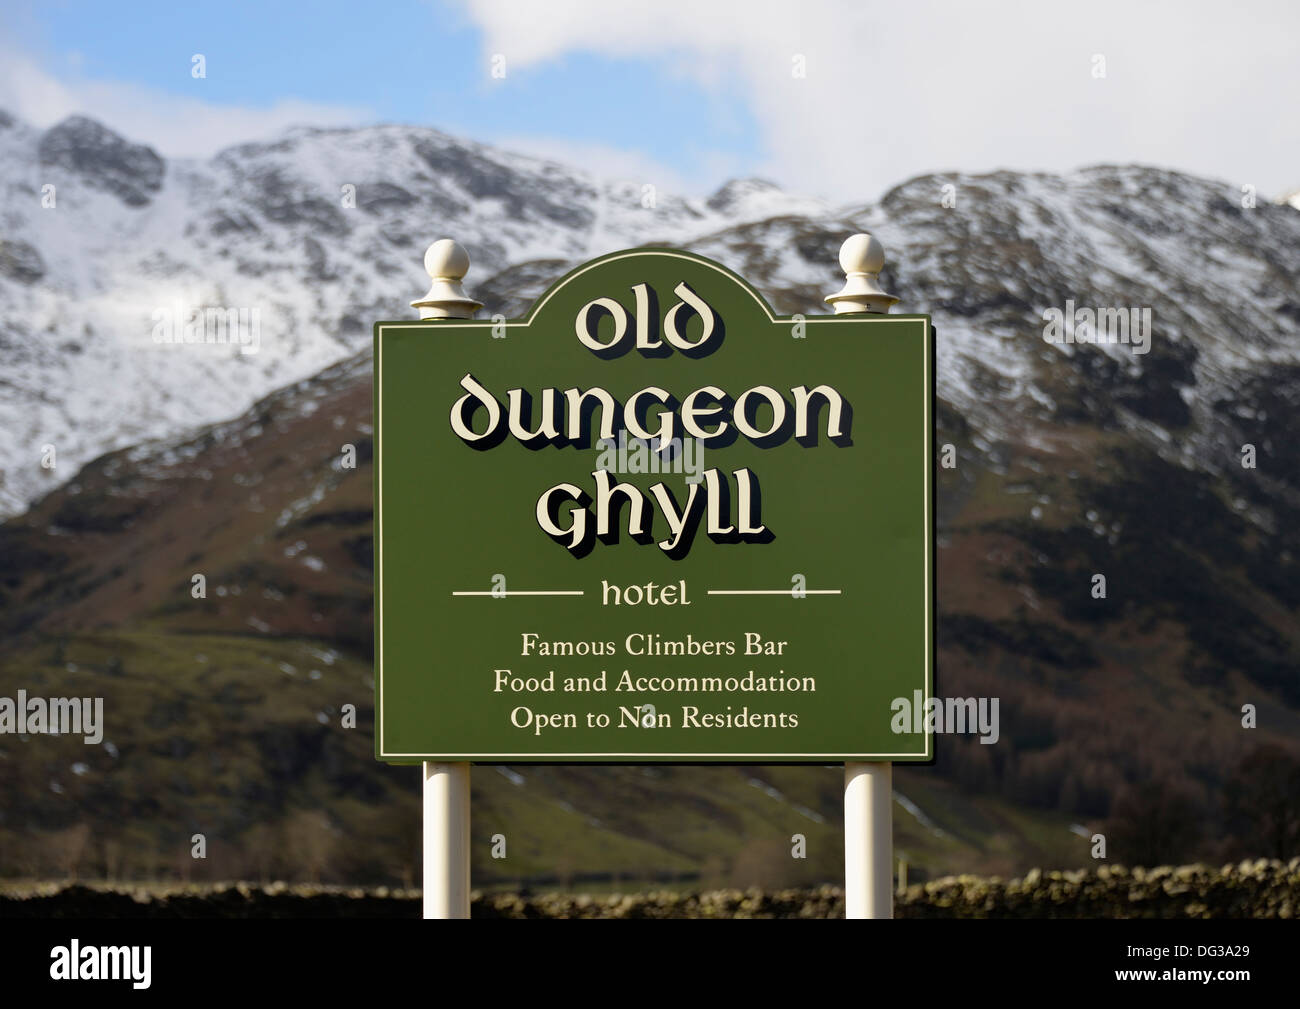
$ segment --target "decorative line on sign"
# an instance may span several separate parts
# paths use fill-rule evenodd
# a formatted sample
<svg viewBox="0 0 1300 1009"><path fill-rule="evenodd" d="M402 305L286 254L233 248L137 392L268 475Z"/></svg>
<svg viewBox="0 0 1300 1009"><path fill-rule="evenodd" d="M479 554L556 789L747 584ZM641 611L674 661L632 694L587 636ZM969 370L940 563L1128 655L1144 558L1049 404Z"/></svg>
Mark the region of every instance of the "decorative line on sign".
<svg viewBox="0 0 1300 1009"><path fill-rule="evenodd" d="M518 590L502 591L488 590L484 591L452 591L451 596L463 596L494 597L499 598L511 596L581 596L585 594L583 590L542 590L530 591Z"/></svg>
<svg viewBox="0 0 1300 1009"><path fill-rule="evenodd" d="M838 589L830 590L798 589L780 589L778 590L707 590L707 595L769 595L798 597L802 595L841 595L843 591Z"/></svg>

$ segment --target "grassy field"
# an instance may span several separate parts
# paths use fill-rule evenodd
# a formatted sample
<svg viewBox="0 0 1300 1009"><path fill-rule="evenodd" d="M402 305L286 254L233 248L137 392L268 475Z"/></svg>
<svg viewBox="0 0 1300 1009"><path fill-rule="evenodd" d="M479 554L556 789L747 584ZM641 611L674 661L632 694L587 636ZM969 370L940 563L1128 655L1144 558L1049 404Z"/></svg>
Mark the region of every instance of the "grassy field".
<svg viewBox="0 0 1300 1009"><path fill-rule="evenodd" d="M409 884L417 873L420 821L419 770L378 764L372 755L370 662L309 640L137 631L46 639L7 658L25 671L28 691L104 697L106 729L103 745L89 746L74 737L6 742L0 777L8 808L25 810L27 825L11 819L0 824L0 870L5 876L206 880L233 878ZM599 889L638 886L808 886L841 877L842 770L837 767L558 767L521 765L473 768L474 871L485 886L585 885ZM1020 810L996 796L971 796L924 769L898 769L894 840L917 879L955 872L1011 872L1025 863L1067 867L1086 857L1086 847L1063 814ZM191 858L193 835L204 834L206 859ZM492 836L506 837L506 858L491 858ZM803 835L807 858L792 859L793 836ZM347 704L355 707L355 723L346 720Z"/></svg>

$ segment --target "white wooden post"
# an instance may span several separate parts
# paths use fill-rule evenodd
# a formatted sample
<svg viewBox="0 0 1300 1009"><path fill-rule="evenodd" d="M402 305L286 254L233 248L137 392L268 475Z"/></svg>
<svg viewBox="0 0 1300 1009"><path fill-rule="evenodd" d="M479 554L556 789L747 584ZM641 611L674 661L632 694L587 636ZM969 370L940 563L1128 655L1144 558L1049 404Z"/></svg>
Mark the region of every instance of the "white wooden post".
<svg viewBox="0 0 1300 1009"><path fill-rule="evenodd" d="M845 888L846 918L893 918L892 829L892 762L845 763Z"/></svg>
<svg viewBox="0 0 1300 1009"><path fill-rule="evenodd" d="M470 763L423 763L423 918L466 919L470 917ZM428 247L423 262L431 282L430 289L422 299L410 303L419 310L421 319L471 318L482 305L466 295L461 282L469 269L469 258L465 249L452 239L441 239Z"/></svg>
<svg viewBox="0 0 1300 1009"><path fill-rule="evenodd" d="M847 762L845 766L844 814L845 826L845 894L846 918L893 918L892 781L892 762L859 763ZM900 299L883 291L878 285L878 275L884 264L883 246L874 237L861 232L848 238L840 249L839 262L846 275L846 283L842 290L825 298L837 314L886 313Z"/></svg>
<svg viewBox="0 0 1300 1009"><path fill-rule="evenodd" d="M442 763L424 762L423 770L423 918L466 919L470 916L470 765L466 763Z"/></svg>

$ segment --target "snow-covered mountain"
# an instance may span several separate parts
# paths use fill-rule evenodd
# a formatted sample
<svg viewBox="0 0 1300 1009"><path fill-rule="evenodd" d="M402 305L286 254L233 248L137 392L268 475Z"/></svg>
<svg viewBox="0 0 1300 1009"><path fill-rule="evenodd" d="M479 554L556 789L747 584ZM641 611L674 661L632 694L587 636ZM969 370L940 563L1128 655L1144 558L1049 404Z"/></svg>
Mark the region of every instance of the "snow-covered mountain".
<svg viewBox="0 0 1300 1009"><path fill-rule="evenodd" d="M730 226L692 241L690 248L728 265L754 283L781 313L827 311L820 299L843 281L836 258L843 235L869 229L887 249L881 286L903 299L897 310L932 313L938 332L938 393L946 416L970 429L972 447L997 470L1019 450L1048 451L1089 442L1098 431L1118 433L1175 465L1211 474L1241 470L1241 446L1251 443L1266 460L1251 472L1273 492L1300 500L1300 448L1290 447L1300 424L1300 211L1281 203L1242 207L1239 192L1227 184L1143 166L1097 166L1062 175L1013 173L927 175L907 181L873 202L821 214L788 214ZM1149 345L1053 344L1045 339L1047 311L1065 311L1071 302L1076 309L1150 310ZM477 293L497 310L517 314L578 260L521 264L485 281ZM1267 527L1276 519L1254 494L1245 514Z"/></svg>
<svg viewBox="0 0 1300 1009"><path fill-rule="evenodd" d="M1256 421L1255 385L1300 363L1300 211L1284 203L1244 208L1230 185L1151 168L1101 166L1067 174L933 175L909 180L874 203L835 209L756 179L731 181L706 200L688 200L638 182L604 183L589 172L412 127L292 130L274 142L235 146L206 161L168 160L84 117L72 117L44 132L0 112L0 175L5 194L0 231L0 515L15 513L101 452L235 416L264 394L304 378L366 346L372 320L413 315L407 304L426 290L421 252L434 237L454 236L470 250L473 263L466 287L492 310L514 315L570 265L611 250L648 243L672 243L713 257L749 278L783 311L825 312L820 299L843 282L835 259L841 237L857 229L877 233L888 251L883 286L904 298L899 310L932 312L939 330L940 396L973 426L977 445L989 447L1014 436L1036 444L1035 426L1052 416L1125 427L1166 454L1213 471L1223 464L1225 447ZM1045 309L1078 307L1152 309L1151 352L1135 355L1131 347L1053 346L1042 340ZM159 323L181 326L192 310L207 308L257 310L257 347L157 342Z"/></svg>
<svg viewBox="0 0 1300 1009"><path fill-rule="evenodd" d="M730 183L708 200L688 200L635 183L606 183L588 172L459 140L430 129L385 126L363 129L291 130L276 142L235 146L206 161L165 159L92 120L76 115L42 132L0 110L0 177L4 192L0 238L0 516L23 510L31 499L73 475L78 465L107 450L235 415L272 389L297 381L354 352L369 340L372 320L410 315L408 304L428 287L420 265L424 247L437 237L454 236L472 250L471 287L502 268L538 258L579 259L654 240L686 245L702 233L777 214L824 214L826 207L754 179ZM179 340L191 311L211 308L245 310L244 345L160 343L170 323Z"/></svg>

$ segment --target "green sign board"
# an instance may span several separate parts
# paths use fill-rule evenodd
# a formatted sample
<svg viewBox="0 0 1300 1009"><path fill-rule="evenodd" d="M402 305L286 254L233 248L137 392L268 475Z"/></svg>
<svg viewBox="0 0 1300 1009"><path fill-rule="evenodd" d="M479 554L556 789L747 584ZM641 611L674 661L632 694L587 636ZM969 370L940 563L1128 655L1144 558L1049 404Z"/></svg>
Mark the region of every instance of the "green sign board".
<svg viewBox="0 0 1300 1009"><path fill-rule="evenodd" d="M376 756L385 761L684 763L923 761L933 758L931 733L898 730L896 698L918 709L933 693L933 329L924 315L774 316L763 298L738 276L701 256L665 249L638 249L593 260L554 284L523 319L398 321L375 324L375 518Z"/></svg>

